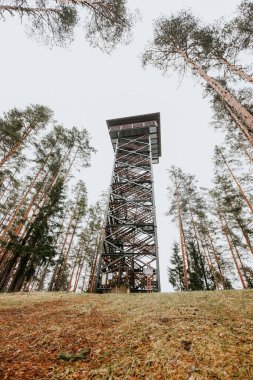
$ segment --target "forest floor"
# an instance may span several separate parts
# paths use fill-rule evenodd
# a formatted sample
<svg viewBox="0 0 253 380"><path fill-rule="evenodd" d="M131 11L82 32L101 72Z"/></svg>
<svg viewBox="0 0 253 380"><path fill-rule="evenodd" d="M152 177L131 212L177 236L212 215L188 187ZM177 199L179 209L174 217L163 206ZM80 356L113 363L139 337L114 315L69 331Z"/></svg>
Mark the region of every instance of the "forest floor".
<svg viewBox="0 0 253 380"><path fill-rule="evenodd" d="M220 292L196 292L186 293L110 295L50 293L32 293L0 294L0 379L16 380L45 379L55 380L62 379L126 379L130 380L139 379L175 379L179 380L222 379L253 379L253 291L232 291Z"/></svg>

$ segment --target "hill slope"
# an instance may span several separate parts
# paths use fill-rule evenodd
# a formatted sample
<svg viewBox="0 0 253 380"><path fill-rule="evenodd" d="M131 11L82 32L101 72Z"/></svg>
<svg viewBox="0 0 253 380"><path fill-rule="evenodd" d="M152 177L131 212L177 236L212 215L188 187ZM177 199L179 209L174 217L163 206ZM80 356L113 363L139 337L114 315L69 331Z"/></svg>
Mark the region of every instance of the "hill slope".
<svg viewBox="0 0 253 380"><path fill-rule="evenodd" d="M227 291L225 292L195 292L182 294L110 295L81 295L58 293L8 294L0 295L0 379L42 379L155 379L187 379L191 380L206 379L253 379L253 291Z"/></svg>

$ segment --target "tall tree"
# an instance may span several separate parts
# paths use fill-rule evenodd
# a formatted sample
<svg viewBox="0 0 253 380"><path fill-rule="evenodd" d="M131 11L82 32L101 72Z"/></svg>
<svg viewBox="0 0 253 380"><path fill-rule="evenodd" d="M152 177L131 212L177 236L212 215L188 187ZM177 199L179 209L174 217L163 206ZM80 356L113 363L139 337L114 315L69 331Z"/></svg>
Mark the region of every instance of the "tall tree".
<svg viewBox="0 0 253 380"><path fill-rule="evenodd" d="M185 209L186 205L183 197L184 189L184 181L183 174L181 170L174 167L172 167L170 171L170 176L172 181L172 185L169 189L170 193L172 197L171 208L170 206L169 214L173 216L173 220L177 220L177 222L179 229L181 251L183 266L184 279L185 289L188 290L189 286L188 282L189 282L188 278L189 266L189 260L187 254L187 247L185 238L185 234L182 214L185 213Z"/></svg>
<svg viewBox="0 0 253 380"><path fill-rule="evenodd" d="M221 255L219 247L216 240L216 230L212 221L208 206L203 196L197 189L195 176L187 175L180 169L172 167L170 171L171 178L170 195L171 204L170 213L173 217L173 222L180 215L178 219L179 230L182 230L181 238L183 238L183 247L186 259L184 268L184 257L182 254L182 260L184 272L184 278L186 272L188 283L188 289L196 290L222 288L226 290L228 282L226 276L226 261L223 255ZM180 214L178 214L178 205L180 208Z"/></svg>
<svg viewBox="0 0 253 380"><path fill-rule="evenodd" d="M36 284L36 277L41 277L41 288L55 257L58 252L58 248L54 236L59 229L62 222L62 217L64 190L72 176L73 168L89 167L91 154L95 151L90 145L88 132L84 129L80 130L78 128L66 129L54 123L52 130L32 141L31 147L33 148L32 157L29 161L29 167L32 163L28 176L21 181L17 181L19 193L13 191L12 186L8 186L8 175L12 183L12 171L5 169L3 178L7 191L2 201L6 203L5 211L0 212L1 219L0 224L1 233L0 238L0 291L17 291L23 289L29 289ZM61 277L67 281L66 276L63 272ZM72 242L75 238L75 231L71 231L73 236ZM73 244L68 242L70 251ZM7 203L5 201L7 195Z"/></svg>
<svg viewBox="0 0 253 380"><path fill-rule="evenodd" d="M253 207L247 195L241 185L239 181L231 167L229 161L228 163L228 158L225 157L225 150L220 148L221 147L216 146L215 149L215 159L216 165L221 165L221 167L228 171L229 174L237 187L247 206L251 212L252 214L253 212Z"/></svg>
<svg viewBox="0 0 253 380"><path fill-rule="evenodd" d="M229 38L233 41L235 46L239 47L239 49L249 49L253 47L253 5L251 0L243 0L240 4L237 9L237 13L236 17L226 24L224 32L232 37Z"/></svg>
<svg viewBox="0 0 253 380"><path fill-rule="evenodd" d="M59 258L59 265L56 272L54 280L53 285L51 285L52 290L60 290L63 276L65 272L69 260L70 252L74 242L74 239L77 233L80 223L86 215L87 211L87 191L85 185L82 181L79 181L76 186L75 191L74 189L75 198L71 206L71 215L69 223L64 241Z"/></svg>
<svg viewBox="0 0 253 380"><path fill-rule="evenodd" d="M32 221L23 238L13 235L8 245L8 251L12 253L8 261L7 261L1 277L1 291L5 290L12 291L20 291L25 281L28 281L34 273L36 264L40 263L44 263L52 257L56 253L52 244L53 238L54 223L59 224L59 215L62 211L62 205L61 201L63 188L63 183L60 179L50 193L47 204L41 208L33 221Z"/></svg>
<svg viewBox="0 0 253 380"><path fill-rule="evenodd" d="M75 27L81 19L85 27L85 35L90 44L109 52L119 43L128 41L129 33L133 24L133 17L128 11L126 5L126 0L54 0L50 1L40 0L13 0L9 1L1 0L0 9L0 15L4 20L8 16L19 15L21 19L26 18L30 23L30 35L41 36L47 44L54 45L63 45L72 40Z"/></svg>
<svg viewBox="0 0 253 380"><path fill-rule="evenodd" d="M221 97L212 90L210 92L210 87L206 87L207 95L211 95L211 101L213 113L213 119L211 124L214 128L221 129L225 134L226 141L226 145L230 147L231 153L238 152L246 156L247 160L251 162L253 161L253 154L252 150L253 144L253 137L250 131L247 130L241 121L233 110L229 107L226 104L221 98ZM253 91L248 89L242 89L238 91L237 95L241 103L246 105L247 109L248 109L252 112L253 110L251 100L253 97Z"/></svg>
<svg viewBox="0 0 253 380"><path fill-rule="evenodd" d="M23 110L19 110L15 108L4 114L3 118L0 118L0 150L1 154L0 159L0 167L4 165L10 158L20 153L20 149L25 146L24 145L31 134L33 134L43 128L52 120L53 112L49 108L39 105L32 105Z"/></svg>
<svg viewBox="0 0 253 380"><path fill-rule="evenodd" d="M247 259L247 247L249 252L251 252L252 248L250 240L250 236L252 233L250 226L249 220L245 214L244 203L241 194L233 186L231 181L224 171L221 170L222 174L219 173L217 165L220 163L216 162L215 180L216 188L210 192L214 203L213 211L220 225L222 234L224 235L228 250L230 253L243 288L246 288L246 284L248 281L247 275L244 269L245 264L244 260ZM244 239L245 243L242 243Z"/></svg>
<svg viewBox="0 0 253 380"><path fill-rule="evenodd" d="M201 48L199 52L199 58L207 67L219 69L223 70L225 76L229 78L231 77L236 79L240 78L253 85L253 77L246 72L241 66L240 64L236 64L240 53L245 49L245 45L238 43L241 40L231 32L231 25L233 23L222 25L221 22L216 22L215 24L202 27L199 27L195 34L195 39ZM249 17L248 22L251 22Z"/></svg>
<svg viewBox="0 0 253 380"><path fill-rule="evenodd" d="M144 66L150 64L165 72L171 67L183 73L188 66L193 74L201 77L224 101L236 113L246 126L248 130L253 131L253 116L238 100L234 95L230 92L217 80L208 73L208 68L201 57L203 49L196 35L200 30L200 21L187 11L182 11L177 15L169 18L163 17L155 21L154 35L154 39L147 47L142 59Z"/></svg>

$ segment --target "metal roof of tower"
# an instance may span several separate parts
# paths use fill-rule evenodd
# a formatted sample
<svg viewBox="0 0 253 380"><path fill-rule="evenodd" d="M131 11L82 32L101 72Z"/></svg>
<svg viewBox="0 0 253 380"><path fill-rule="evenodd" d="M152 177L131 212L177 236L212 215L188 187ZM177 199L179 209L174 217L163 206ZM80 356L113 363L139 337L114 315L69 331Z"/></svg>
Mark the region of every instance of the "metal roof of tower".
<svg viewBox="0 0 253 380"><path fill-rule="evenodd" d="M153 113L147 114L107 120L107 125L108 129L111 139L114 150L119 133L121 137L137 137L143 134L149 134L151 138L152 158L153 163L158 163L161 155L161 143L160 120L160 113Z"/></svg>

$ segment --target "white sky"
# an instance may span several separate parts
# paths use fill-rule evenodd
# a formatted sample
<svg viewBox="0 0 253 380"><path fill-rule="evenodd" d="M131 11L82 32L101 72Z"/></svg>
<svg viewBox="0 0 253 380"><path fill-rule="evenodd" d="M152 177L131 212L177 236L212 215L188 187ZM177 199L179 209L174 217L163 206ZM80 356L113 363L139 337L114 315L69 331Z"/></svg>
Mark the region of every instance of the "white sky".
<svg viewBox="0 0 253 380"><path fill-rule="evenodd" d="M201 186L209 186L212 175L212 157L214 145L220 142L220 137L209 125L211 118L211 112L208 100L202 98L202 89L199 83L188 74L180 85L177 75L172 72L165 78L158 71L151 68L142 70L140 56L148 39L152 39L152 20L163 14L168 15L183 8L191 8L196 15L207 21L211 21L222 16L230 17L241 0L128 0L129 9L139 8L142 14L142 21L134 29L133 42L127 46L120 46L109 56L86 44L81 27L77 30L75 42L67 49L59 48L50 49L27 38L24 29L19 23L18 19L8 19L0 23L1 71L1 85L0 100L1 112L6 111L13 107L25 108L29 103L47 105L54 110L56 120L66 126L82 126L87 129L98 152L92 161L92 168L81 173L88 188L90 202L96 201L99 194L109 186L113 160L113 151L105 121L109 119L155 112L161 112L162 155L159 165L154 165L155 189L158 229L158 237L162 291L172 291L167 279L167 267L169 263L169 251L174 239L179 237L176 228L164 214L168 209L167 187L168 183L167 169L173 164L181 167L184 171L196 174Z"/></svg>

